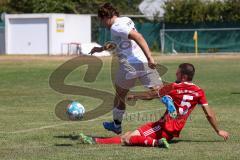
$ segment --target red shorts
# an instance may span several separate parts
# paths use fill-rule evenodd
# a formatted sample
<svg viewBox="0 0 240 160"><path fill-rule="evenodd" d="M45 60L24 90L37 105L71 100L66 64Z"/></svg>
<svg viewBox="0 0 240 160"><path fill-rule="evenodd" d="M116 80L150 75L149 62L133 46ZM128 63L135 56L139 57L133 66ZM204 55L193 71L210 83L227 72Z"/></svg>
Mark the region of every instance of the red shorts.
<svg viewBox="0 0 240 160"><path fill-rule="evenodd" d="M140 132L141 136L150 137L154 139L158 139L165 138L169 141L170 140L174 137L173 136L166 132L160 125L159 121L155 122L150 122L145 124L137 129Z"/></svg>

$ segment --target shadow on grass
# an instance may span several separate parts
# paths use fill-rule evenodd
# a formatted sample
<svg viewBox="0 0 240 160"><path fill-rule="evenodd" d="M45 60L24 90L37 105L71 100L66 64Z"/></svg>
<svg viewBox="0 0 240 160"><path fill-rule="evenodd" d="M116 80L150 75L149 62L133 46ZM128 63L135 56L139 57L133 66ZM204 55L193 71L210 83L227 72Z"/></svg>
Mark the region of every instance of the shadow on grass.
<svg viewBox="0 0 240 160"><path fill-rule="evenodd" d="M79 140L79 136L74 134L70 134L66 135L59 135L53 136L54 138L65 139L69 139L74 141ZM55 146L60 147L71 147L75 145L68 143L64 143L66 144L55 144Z"/></svg>
<svg viewBox="0 0 240 160"><path fill-rule="evenodd" d="M88 145L83 143L82 143L79 137L80 136L74 133L73 134L63 135L57 135L53 136L54 138L63 139L68 139L73 141L77 141L77 144L86 145ZM73 146L73 144L68 144L69 143L65 144L55 144L55 146L62 147L66 147ZM109 138L111 137L106 137L96 136L86 135L91 137L94 138Z"/></svg>
<svg viewBox="0 0 240 160"><path fill-rule="evenodd" d="M194 143L208 143L219 142L223 142L223 140L200 140L184 139L174 139L170 141L169 140L169 144L175 144L183 142ZM52 137L56 138L65 139L69 139L74 141L79 140L77 141L81 142L79 136L80 135L73 134L69 134L67 135L57 135ZM73 146L73 144L55 144L55 146L66 147ZM106 137L96 136L86 135L89 136L93 138L112 138L110 137ZM124 145L121 146L129 147L130 146ZM84 143L79 143L82 144ZM130 147L132 147L131 145ZM137 147L136 145L135 147Z"/></svg>
<svg viewBox="0 0 240 160"><path fill-rule="evenodd" d="M223 140L198 140L184 139L174 139L168 142L171 144L175 144L176 143L183 142L198 143L207 143L210 142L208 143L217 142L223 142Z"/></svg>
<svg viewBox="0 0 240 160"><path fill-rule="evenodd" d="M55 138L66 139L75 140L79 140L79 135L74 134L70 134L68 135L62 135L52 136ZM112 138L110 137L105 137L99 136L85 135L93 138Z"/></svg>
<svg viewBox="0 0 240 160"><path fill-rule="evenodd" d="M74 145L70 144L55 144L55 146L62 147L72 147Z"/></svg>
<svg viewBox="0 0 240 160"><path fill-rule="evenodd" d="M240 92L231 92L231 95L240 94Z"/></svg>
<svg viewBox="0 0 240 160"><path fill-rule="evenodd" d="M67 139L74 140L78 140L79 139L79 135L70 134L68 135L62 135L52 136L55 138Z"/></svg>

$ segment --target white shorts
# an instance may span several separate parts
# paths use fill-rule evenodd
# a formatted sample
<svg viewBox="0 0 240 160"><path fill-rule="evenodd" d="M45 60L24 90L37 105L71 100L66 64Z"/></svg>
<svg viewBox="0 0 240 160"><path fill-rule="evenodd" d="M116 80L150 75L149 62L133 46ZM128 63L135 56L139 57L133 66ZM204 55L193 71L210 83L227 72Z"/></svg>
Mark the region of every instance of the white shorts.
<svg viewBox="0 0 240 160"><path fill-rule="evenodd" d="M162 85L162 81L156 69L153 69L149 68L147 63L136 63L132 64L126 63L121 63L119 67L119 69L115 77L115 84L120 87L124 89L129 89L136 86L136 81L138 78L142 85L148 88L156 87Z"/></svg>

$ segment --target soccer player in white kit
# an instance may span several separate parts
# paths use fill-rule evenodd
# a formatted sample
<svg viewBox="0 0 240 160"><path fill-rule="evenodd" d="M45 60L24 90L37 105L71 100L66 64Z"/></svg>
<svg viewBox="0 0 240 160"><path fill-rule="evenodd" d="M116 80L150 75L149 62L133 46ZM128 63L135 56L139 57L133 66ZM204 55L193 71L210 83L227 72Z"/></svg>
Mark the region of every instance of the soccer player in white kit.
<svg viewBox="0 0 240 160"><path fill-rule="evenodd" d="M122 131L121 124L125 110L126 106L125 102L125 98L130 88L134 87L136 80L139 79L142 84L146 87L150 89L154 89L158 88L162 86L162 82L160 77L158 73L155 69L156 65L150 51L148 45L143 37L136 29L134 23L130 18L126 17L119 17L118 11L110 3L106 3L99 7L98 16L101 22L106 28L110 29L112 42L116 45L116 53L118 57L119 61L119 69L116 75L115 82L116 93L114 101L113 112L113 121L109 122L103 122L104 128L117 134L120 134ZM105 47L95 47L91 50L90 55L96 52L100 52L107 49L105 45Z"/></svg>

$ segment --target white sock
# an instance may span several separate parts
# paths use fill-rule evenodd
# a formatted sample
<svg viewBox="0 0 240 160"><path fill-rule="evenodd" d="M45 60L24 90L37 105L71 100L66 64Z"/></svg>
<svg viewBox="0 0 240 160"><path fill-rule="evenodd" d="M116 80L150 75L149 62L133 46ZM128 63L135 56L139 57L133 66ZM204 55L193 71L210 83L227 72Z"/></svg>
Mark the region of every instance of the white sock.
<svg viewBox="0 0 240 160"><path fill-rule="evenodd" d="M113 109L113 120L118 120L116 121L122 122L124 113L125 113L125 110L121 110L115 107ZM121 125L116 125L115 123L116 127L119 127Z"/></svg>

